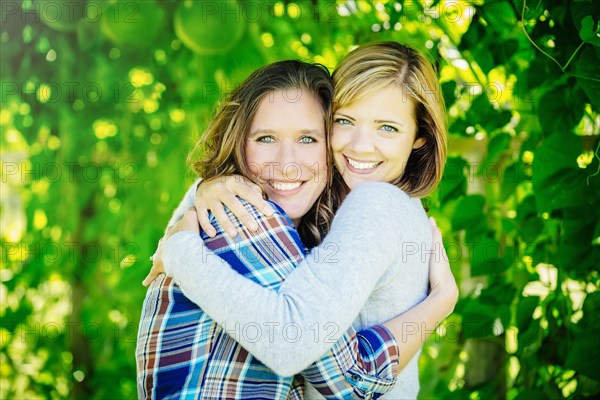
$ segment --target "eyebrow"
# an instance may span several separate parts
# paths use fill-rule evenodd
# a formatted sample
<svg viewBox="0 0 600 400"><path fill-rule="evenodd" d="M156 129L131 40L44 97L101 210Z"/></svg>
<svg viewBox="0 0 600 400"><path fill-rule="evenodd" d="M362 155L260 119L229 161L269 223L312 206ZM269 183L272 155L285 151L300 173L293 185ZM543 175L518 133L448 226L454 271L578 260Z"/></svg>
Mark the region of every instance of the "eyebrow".
<svg viewBox="0 0 600 400"><path fill-rule="evenodd" d="M404 124L401 123L397 121L391 120L376 120L373 122L378 123L389 123L398 125L404 128L405 127Z"/></svg>
<svg viewBox="0 0 600 400"><path fill-rule="evenodd" d="M303 134L318 135L326 135L323 131L315 129L301 129L296 132L298 132ZM248 136L254 136L260 134L275 134L276 132L275 130L269 129L257 129L256 131L250 132Z"/></svg>
<svg viewBox="0 0 600 400"><path fill-rule="evenodd" d="M401 128L405 128L405 125L400 122L392 120L374 120L375 123L389 123L397 125L403 127ZM340 113L335 113L335 115L344 117L350 120L354 121L356 119L346 114Z"/></svg>
<svg viewBox="0 0 600 400"><path fill-rule="evenodd" d="M253 136L259 134L270 134L275 133L275 131L268 129L257 129L256 131L250 132L248 136Z"/></svg>

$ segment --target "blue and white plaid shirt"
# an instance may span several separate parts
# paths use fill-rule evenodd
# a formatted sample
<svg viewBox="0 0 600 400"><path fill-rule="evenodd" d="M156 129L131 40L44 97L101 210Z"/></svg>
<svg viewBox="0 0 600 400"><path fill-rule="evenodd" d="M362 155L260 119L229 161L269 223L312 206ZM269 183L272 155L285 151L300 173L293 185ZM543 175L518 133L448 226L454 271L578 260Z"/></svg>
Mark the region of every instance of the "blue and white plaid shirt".
<svg viewBox="0 0 600 400"><path fill-rule="evenodd" d="M138 335L136 354L139 398L218 399L302 399L304 382L309 382L327 399L376 398L392 389L396 381L398 362L398 346L392 334L382 326L374 326L357 332L352 328L320 359L296 376L290 377L278 376L249 353L194 303L187 299L171 278L161 275L150 285L144 302ZM275 203L271 203L276 212L270 217L265 217L246 202L241 201L261 226L258 232L249 232L230 211L229 216L238 227L238 236L230 238L211 215L211 220L218 234L212 238L201 233L206 245L242 275L266 287L276 290L305 255L306 251L292 222Z"/></svg>

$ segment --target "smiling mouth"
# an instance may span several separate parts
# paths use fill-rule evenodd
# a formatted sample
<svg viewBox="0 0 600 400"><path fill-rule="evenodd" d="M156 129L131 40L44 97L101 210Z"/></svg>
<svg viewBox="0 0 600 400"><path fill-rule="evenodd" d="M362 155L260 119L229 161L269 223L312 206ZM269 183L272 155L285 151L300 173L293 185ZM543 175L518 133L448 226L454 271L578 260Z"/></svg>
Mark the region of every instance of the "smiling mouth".
<svg viewBox="0 0 600 400"><path fill-rule="evenodd" d="M292 182L280 182L270 181L269 184L271 186L276 190L281 191L290 191L299 188L304 182L300 181Z"/></svg>
<svg viewBox="0 0 600 400"><path fill-rule="evenodd" d="M361 162L344 156L347 161L348 164L354 169L362 171L365 171L374 169L379 166L382 162Z"/></svg>

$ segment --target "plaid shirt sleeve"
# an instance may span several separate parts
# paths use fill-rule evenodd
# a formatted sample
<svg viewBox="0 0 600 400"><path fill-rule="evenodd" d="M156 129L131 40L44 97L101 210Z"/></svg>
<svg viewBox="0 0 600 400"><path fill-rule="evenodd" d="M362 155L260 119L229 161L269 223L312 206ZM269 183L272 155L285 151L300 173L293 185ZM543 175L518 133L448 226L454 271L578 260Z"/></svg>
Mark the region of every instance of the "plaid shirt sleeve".
<svg viewBox="0 0 600 400"><path fill-rule="evenodd" d="M315 389L327 399L364 399L377 398L393 389L395 384L398 371L398 365L399 349L393 334L385 327L379 325L367 328L357 332L352 328L320 359L302 372L307 382L311 383Z"/></svg>
<svg viewBox="0 0 600 400"><path fill-rule="evenodd" d="M329 399L368 398L377 398L393 389L398 371L398 346L392 333L382 326L373 326L357 332L352 328L336 343L332 343L332 348L321 358L301 373L305 380L309 382L324 396ZM244 227L230 211L226 210L230 218L238 228L239 235L233 240L221 231L222 227L216 225L217 235L214 239L204 238L209 241L220 241L214 247L220 248L217 254L231 265L237 265L238 272L274 290L278 288L285 278L298 264L305 255L297 250L305 250L301 244L297 231L283 210L272 202L275 213L269 217L264 216L243 199L242 203L256 220L261 229L266 229L266 234L258 232L251 233L246 231ZM280 250L286 249L289 256L287 260L281 260L281 252L268 251L274 242ZM246 268L260 260L259 264L268 264L270 268ZM263 244L264 240L269 241L270 247ZM252 261L248 259L248 254L252 255ZM275 253L280 255L274 258Z"/></svg>

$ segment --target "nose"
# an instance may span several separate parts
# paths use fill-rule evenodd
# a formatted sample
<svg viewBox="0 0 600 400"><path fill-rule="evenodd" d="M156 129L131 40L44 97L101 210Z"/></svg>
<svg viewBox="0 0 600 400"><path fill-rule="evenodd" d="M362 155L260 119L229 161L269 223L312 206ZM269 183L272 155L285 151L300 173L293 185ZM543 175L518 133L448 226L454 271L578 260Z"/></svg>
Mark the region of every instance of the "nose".
<svg viewBox="0 0 600 400"><path fill-rule="evenodd" d="M348 147L357 155L368 153L372 153L375 149L371 132L367 128L360 128L355 129Z"/></svg>
<svg viewBox="0 0 600 400"><path fill-rule="evenodd" d="M283 168L287 164L297 161L295 155L295 151L293 144L286 141L282 141L282 142L278 149L277 156L277 160Z"/></svg>
<svg viewBox="0 0 600 400"><path fill-rule="evenodd" d="M276 171L279 171L279 176L287 180L296 179L294 176L298 174L292 173L300 168L302 160L298 159L300 155L297 153L295 143L286 141L283 141L279 147L277 152L276 159L277 164Z"/></svg>

